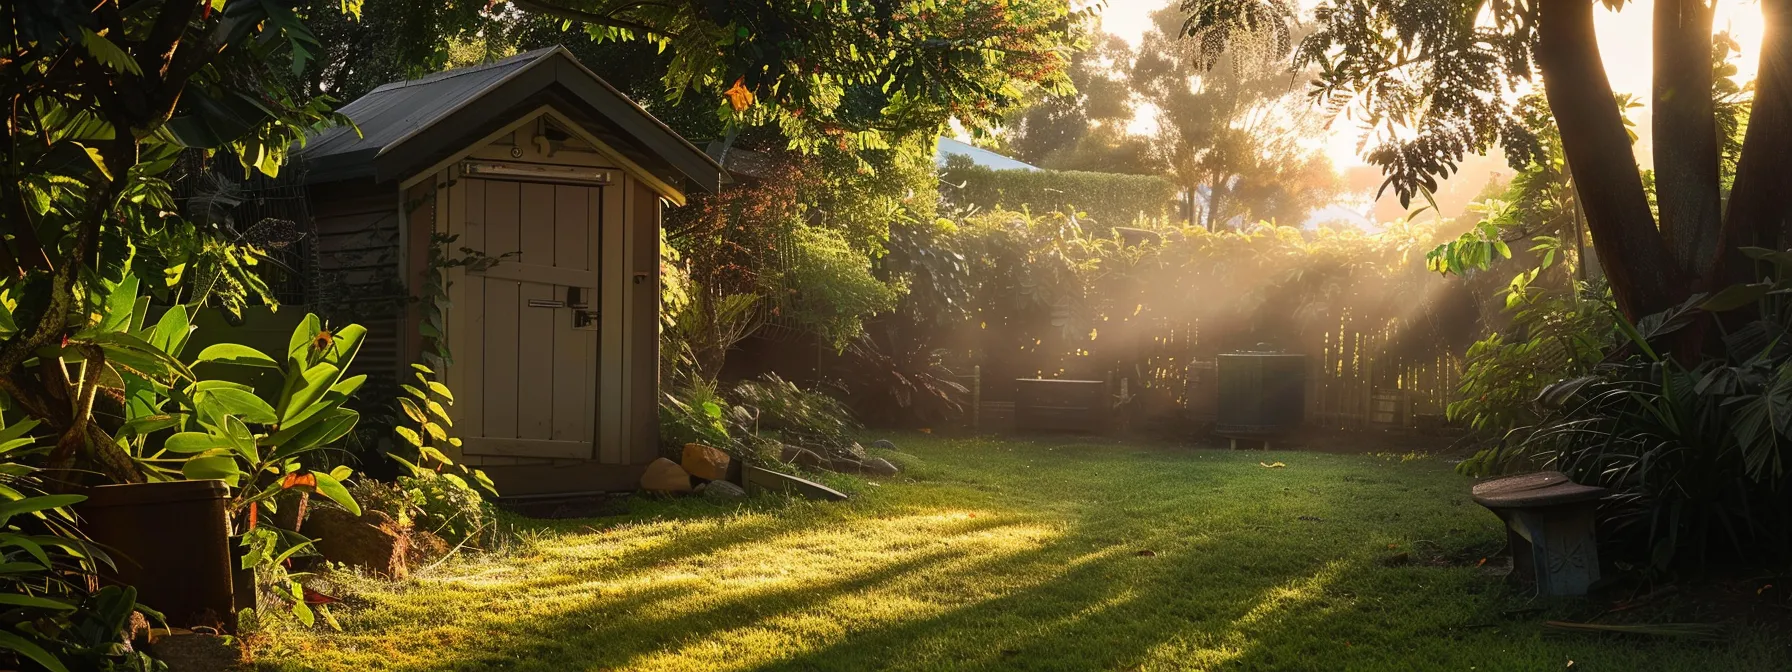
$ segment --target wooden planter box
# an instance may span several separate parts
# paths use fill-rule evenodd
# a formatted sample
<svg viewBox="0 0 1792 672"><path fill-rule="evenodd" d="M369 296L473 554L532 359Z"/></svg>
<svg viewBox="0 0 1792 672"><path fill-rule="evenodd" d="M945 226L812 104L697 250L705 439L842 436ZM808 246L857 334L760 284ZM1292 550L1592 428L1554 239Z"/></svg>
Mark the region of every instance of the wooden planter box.
<svg viewBox="0 0 1792 672"><path fill-rule="evenodd" d="M1103 381L1040 379L1017 379L1014 406L1014 428L1021 432L1058 432L1097 433L1107 429L1109 412L1107 384Z"/></svg>

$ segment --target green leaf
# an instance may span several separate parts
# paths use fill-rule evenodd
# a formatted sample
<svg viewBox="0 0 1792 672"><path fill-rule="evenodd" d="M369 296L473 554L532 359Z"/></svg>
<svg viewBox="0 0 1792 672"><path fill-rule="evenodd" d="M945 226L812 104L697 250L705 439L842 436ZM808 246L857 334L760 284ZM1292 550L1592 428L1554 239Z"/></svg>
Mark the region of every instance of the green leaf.
<svg viewBox="0 0 1792 672"><path fill-rule="evenodd" d="M286 398L280 412L280 421L285 422L301 415L324 396L338 379L340 371L336 366L326 363L319 363L304 372L301 379L292 387L292 391Z"/></svg>
<svg viewBox="0 0 1792 672"><path fill-rule="evenodd" d="M411 420L420 423L428 420L415 401L407 397L400 397L399 402L402 410Z"/></svg>
<svg viewBox="0 0 1792 672"><path fill-rule="evenodd" d="M0 605L7 605L66 611L73 611L77 607L64 601L43 597L4 593L0 593Z"/></svg>
<svg viewBox="0 0 1792 672"><path fill-rule="evenodd" d="M346 465L339 465L331 470L330 475L339 481L349 478L353 473L353 469Z"/></svg>
<svg viewBox="0 0 1792 672"><path fill-rule="evenodd" d="M1697 306L1701 309L1712 312L1724 312L1738 309L1754 303L1774 289L1772 283L1732 284L1706 299Z"/></svg>
<svg viewBox="0 0 1792 672"><path fill-rule="evenodd" d="M275 444L277 448L271 457L275 459L286 459L319 447L326 446L348 434L358 421L359 414L353 410L334 408L331 412L308 424L291 436Z"/></svg>
<svg viewBox="0 0 1792 672"><path fill-rule="evenodd" d="M217 448L226 448L230 445L227 439L200 432L180 432L168 438L162 447L169 452L183 454L191 454L202 453Z"/></svg>
<svg viewBox="0 0 1792 672"><path fill-rule="evenodd" d="M447 438L446 432L441 425L431 422L424 422L423 427L424 431L437 441L445 441Z"/></svg>
<svg viewBox="0 0 1792 672"><path fill-rule="evenodd" d="M434 401L429 401L428 406L429 410L443 426L452 426L452 422L447 410L444 406Z"/></svg>
<svg viewBox="0 0 1792 672"><path fill-rule="evenodd" d="M420 448L424 448L424 444L421 438L416 431L406 427L401 426L393 428L395 432L408 443L414 447Z"/></svg>
<svg viewBox="0 0 1792 672"><path fill-rule="evenodd" d="M361 515L361 509L347 489L341 482L330 474L317 471L309 472L316 480L316 488L318 492L357 516Z"/></svg>
<svg viewBox="0 0 1792 672"><path fill-rule="evenodd" d="M263 353L250 347L233 343L220 343L206 347L197 357L198 362L212 362L269 368L280 368L275 360Z"/></svg>
<svg viewBox="0 0 1792 672"><path fill-rule="evenodd" d="M24 638L5 630L0 630L0 648L8 649L13 651L43 667L51 672L68 672L67 668L54 656L36 644Z"/></svg>
<svg viewBox="0 0 1792 672"><path fill-rule="evenodd" d="M307 314L305 318L296 326L290 338L286 355L290 358L296 358L302 362L310 361L307 356L313 343L318 335L322 330L321 320L314 314Z"/></svg>
<svg viewBox="0 0 1792 672"><path fill-rule="evenodd" d="M68 506L84 501L87 497L80 495L41 495L19 500L0 503L0 524L3 524L15 515L26 514L32 514Z"/></svg>
<svg viewBox="0 0 1792 672"><path fill-rule="evenodd" d="M105 37L83 27L82 32L82 42L87 51L98 61L116 71L140 76L143 74L139 66L129 54Z"/></svg>
<svg viewBox="0 0 1792 672"><path fill-rule="evenodd" d="M450 403L453 403L453 394L447 386L441 383L433 381L429 381L428 386L432 392L438 395Z"/></svg>
<svg viewBox="0 0 1792 672"><path fill-rule="evenodd" d="M118 332L128 329L135 311L140 282L135 275L127 275L123 281L110 287L102 308L103 312L97 330L103 332Z"/></svg>
<svg viewBox="0 0 1792 672"><path fill-rule="evenodd" d="M178 356L193 329L186 306L173 306L168 309L159 320L149 339L151 345L173 356Z"/></svg>
<svg viewBox="0 0 1792 672"><path fill-rule="evenodd" d="M226 455L214 455L191 458L182 464L181 472L190 480L206 480L213 479L222 480L232 487L239 485L241 473L236 458Z"/></svg>
<svg viewBox="0 0 1792 672"><path fill-rule="evenodd" d="M246 422L261 424L274 424L279 418L272 407L254 394L233 388L223 388L206 391L198 397L199 404L212 406L215 410L239 417Z"/></svg>

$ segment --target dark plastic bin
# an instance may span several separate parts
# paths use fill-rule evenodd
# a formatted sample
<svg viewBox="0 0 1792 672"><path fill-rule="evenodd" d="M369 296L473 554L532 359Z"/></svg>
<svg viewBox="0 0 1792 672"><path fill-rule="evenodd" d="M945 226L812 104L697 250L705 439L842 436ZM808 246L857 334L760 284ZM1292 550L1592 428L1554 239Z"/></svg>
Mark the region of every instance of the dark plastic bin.
<svg viewBox="0 0 1792 672"><path fill-rule="evenodd" d="M138 602L162 613L170 625L177 627L210 626L234 630L236 565L226 507L229 494L225 482L216 479L98 486L85 490L88 499L76 505L83 529L92 540L106 548L117 569L104 572L101 580L136 587Z"/></svg>

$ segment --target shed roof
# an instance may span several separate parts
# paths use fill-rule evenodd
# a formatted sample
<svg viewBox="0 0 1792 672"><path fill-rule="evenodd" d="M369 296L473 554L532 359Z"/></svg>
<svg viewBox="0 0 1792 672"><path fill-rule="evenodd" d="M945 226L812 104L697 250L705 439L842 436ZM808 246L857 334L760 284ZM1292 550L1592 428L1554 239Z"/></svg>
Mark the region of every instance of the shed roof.
<svg viewBox="0 0 1792 672"><path fill-rule="evenodd" d="M711 193L718 189L723 170L719 164L576 60L564 47L556 46L527 52L486 64L441 72L418 79L385 84L340 109L355 125L330 128L310 138L299 154L307 168L307 181L314 183L370 177L376 181L402 180L467 147L480 138L544 104L554 105L611 147L659 177L685 181Z"/></svg>

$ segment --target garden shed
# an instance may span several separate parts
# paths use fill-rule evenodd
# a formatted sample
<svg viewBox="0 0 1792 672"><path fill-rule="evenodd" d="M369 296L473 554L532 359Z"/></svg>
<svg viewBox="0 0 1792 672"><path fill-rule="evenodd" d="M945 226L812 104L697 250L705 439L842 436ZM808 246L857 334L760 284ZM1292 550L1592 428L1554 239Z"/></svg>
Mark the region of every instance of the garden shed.
<svg viewBox="0 0 1792 672"><path fill-rule="evenodd" d="M502 260L485 270L453 269L445 337L454 362L443 374L456 396L455 431L465 442L459 460L486 470L506 496L633 489L644 466L658 456L657 434L660 223L663 207L683 204L689 190L715 191L724 174L720 165L556 46L378 88L340 109L353 123L312 136L300 153L316 235L314 300L339 322L358 321L371 330L357 363L372 378L396 381L423 346L420 309L410 299L427 276L433 235L455 236L450 257L467 248Z"/></svg>

